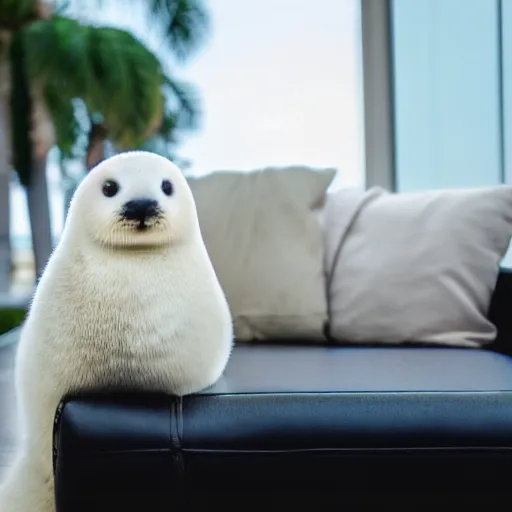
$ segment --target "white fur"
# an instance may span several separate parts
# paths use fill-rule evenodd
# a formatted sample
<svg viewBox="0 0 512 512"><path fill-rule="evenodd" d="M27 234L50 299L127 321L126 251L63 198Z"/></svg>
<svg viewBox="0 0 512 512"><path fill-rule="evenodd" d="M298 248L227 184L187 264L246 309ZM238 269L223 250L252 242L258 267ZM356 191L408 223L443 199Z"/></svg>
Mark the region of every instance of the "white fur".
<svg viewBox="0 0 512 512"><path fill-rule="evenodd" d="M22 432L21 445L15 462L0 490L0 512L53 512L52 433L54 415L59 402L65 395L83 390L106 389L130 389L160 391L180 395L196 392L214 383L221 376L230 355L233 335L231 317L227 303L202 240L194 201L187 183L177 167L162 157L142 151L118 155L102 163L85 178L74 195L62 237L51 258L36 290L27 320L23 327L16 362L16 387ZM138 198L156 198L163 211L163 218L145 232L137 232L132 226L117 222L117 213L125 202ZM120 183L120 193L109 199L102 194L102 185L109 178ZM170 180L174 187L174 194L168 198L160 189L163 178Z"/></svg>

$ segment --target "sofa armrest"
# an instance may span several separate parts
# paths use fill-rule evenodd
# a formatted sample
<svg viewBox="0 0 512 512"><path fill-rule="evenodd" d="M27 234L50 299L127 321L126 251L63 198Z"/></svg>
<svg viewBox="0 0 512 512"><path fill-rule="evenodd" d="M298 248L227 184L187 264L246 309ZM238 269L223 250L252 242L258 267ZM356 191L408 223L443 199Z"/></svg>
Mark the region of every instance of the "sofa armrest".
<svg viewBox="0 0 512 512"><path fill-rule="evenodd" d="M497 351L508 354L512 354L512 269L502 268L500 272L491 302L489 313L489 319L497 328L498 334L496 339L491 348Z"/></svg>
<svg viewBox="0 0 512 512"><path fill-rule="evenodd" d="M92 512L132 511L149 510L156 512L172 510L177 504L176 497L173 493L172 477L175 462L173 454L174 427L171 423L172 402L168 396L146 394L123 396L108 395L104 400L97 394L92 402L86 397L77 397L62 402L57 412L54 433L54 469L57 512Z"/></svg>

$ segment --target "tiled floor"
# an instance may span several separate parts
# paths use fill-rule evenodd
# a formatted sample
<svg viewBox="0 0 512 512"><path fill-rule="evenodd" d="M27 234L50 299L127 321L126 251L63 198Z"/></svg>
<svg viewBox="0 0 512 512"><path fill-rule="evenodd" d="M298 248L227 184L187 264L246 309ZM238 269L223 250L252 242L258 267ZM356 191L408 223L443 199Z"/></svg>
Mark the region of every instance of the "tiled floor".
<svg viewBox="0 0 512 512"><path fill-rule="evenodd" d="M0 479L1 479L13 454L16 440L16 424L15 401L13 377L14 358L17 344L11 344L0 348Z"/></svg>

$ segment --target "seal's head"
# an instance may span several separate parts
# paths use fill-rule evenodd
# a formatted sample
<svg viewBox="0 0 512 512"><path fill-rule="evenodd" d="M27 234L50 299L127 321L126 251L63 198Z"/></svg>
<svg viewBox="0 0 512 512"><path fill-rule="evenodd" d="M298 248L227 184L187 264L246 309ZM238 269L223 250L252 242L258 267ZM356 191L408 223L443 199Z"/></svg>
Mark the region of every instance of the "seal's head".
<svg viewBox="0 0 512 512"><path fill-rule="evenodd" d="M66 223L71 231L82 230L80 234L97 244L114 249L124 249L161 246L183 243L197 235L199 230L195 205L191 191L180 169L166 158L147 152L137 151L119 154L102 162L89 173L80 184L73 198Z"/></svg>

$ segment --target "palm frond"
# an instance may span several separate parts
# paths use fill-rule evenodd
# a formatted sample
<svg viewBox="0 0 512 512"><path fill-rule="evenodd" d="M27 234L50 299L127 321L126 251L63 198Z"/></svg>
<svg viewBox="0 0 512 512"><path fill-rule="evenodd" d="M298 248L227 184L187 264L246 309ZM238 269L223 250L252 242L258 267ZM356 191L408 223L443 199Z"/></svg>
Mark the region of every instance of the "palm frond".
<svg viewBox="0 0 512 512"><path fill-rule="evenodd" d="M179 115L175 112L167 110L164 114L161 124L158 131L157 130L157 135L163 137L168 141L172 143L177 143L176 134L179 123Z"/></svg>
<svg viewBox="0 0 512 512"><path fill-rule="evenodd" d="M147 11L148 19L157 30L162 29L167 46L173 55L182 60L190 56L199 46L209 32L210 24L209 14L202 0L131 0L130 4L137 2ZM115 0L74 0L69 3L69 7L73 7L74 16L91 19L87 14L88 9L95 8L99 9L107 3L111 4ZM58 0L56 13L61 14L71 13L65 0ZM129 0L117 0L120 9L125 8L130 9Z"/></svg>
<svg viewBox="0 0 512 512"><path fill-rule="evenodd" d="M178 113L178 120L176 128L183 129L193 129L197 127L200 114L200 107L199 96L194 86L190 83L178 80L167 75L164 79L164 89L170 108Z"/></svg>
<svg viewBox="0 0 512 512"><path fill-rule="evenodd" d="M202 42L208 31L210 22L208 13L201 0L150 0L149 7L155 21L164 27L171 51L179 58L184 59L190 55L199 45Z"/></svg>
<svg viewBox="0 0 512 512"><path fill-rule="evenodd" d="M191 163L177 154L177 147L179 142L178 137L179 114L173 111L167 110L164 114L161 125L156 133L145 141L138 149L153 152L169 159L179 166L183 170L187 169Z"/></svg>
<svg viewBox="0 0 512 512"><path fill-rule="evenodd" d="M162 90L164 78L160 63L156 56L129 32L117 28L86 26L75 20L63 17L55 17L48 21L40 21L30 24L23 32L26 44L30 51L27 56L27 68L30 79L38 82L47 90L60 91L63 103L67 104L75 98L82 98L91 116L100 115L108 131L109 137L125 147L140 144L159 124L164 102Z"/></svg>
<svg viewBox="0 0 512 512"><path fill-rule="evenodd" d="M199 114L199 102L194 88L189 84L166 76L164 89L166 96L166 108L160 125L157 131L138 148L159 154L168 158L185 170L190 165L189 161L179 156L177 152L177 147L180 141L179 136L180 132L185 129L191 129L196 127Z"/></svg>
<svg viewBox="0 0 512 512"><path fill-rule="evenodd" d="M159 61L145 46L132 35L125 31L109 27L91 29L90 36L90 71L96 83L101 84L101 89L92 88L93 94L84 100L92 110L101 112L110 137L121 145L127 147L139 144L153 130L158 127L160 117L163 107L163 96L162 92L163 74Z"/></svg>
<svg viewBox="0 0 512 512"><path fill-rule="evenodd" d="M89 28L72 19L56 16L49 20L33 22L21 31L27 49L26 69L29 80L42 88L45 102L53 120L56 137L56 142L64 158L71 158L77 155L76 148L78 138L83 131L74 114L74 100L83 96L85 92L99 85L91 81L88 69L88 34Z"/></svg>
<svg viewBox="0 0 512 512"><path fill-rule="evenodd" d="M43 84L50 84L61 87L62 93L69 97L79 97L86 89L91 88L89 66L89 27L82 25L75 20L63 17L55 17L50 20L33 22L22 30L26 46L29 50L27 57L27 71L29 78Z"/></svg>
<svg viewBox="0 0 512 512"><path fill-rule="evenodd" d="M56 135L56 143L60 151L62 158L69 159L76 155L75 149L79 138L82 132L82 128L75 115L75 110L73 102L62 96L60 89L56 88L53 84L48 84L44 90L44 99L53 121Z"/></svg>

